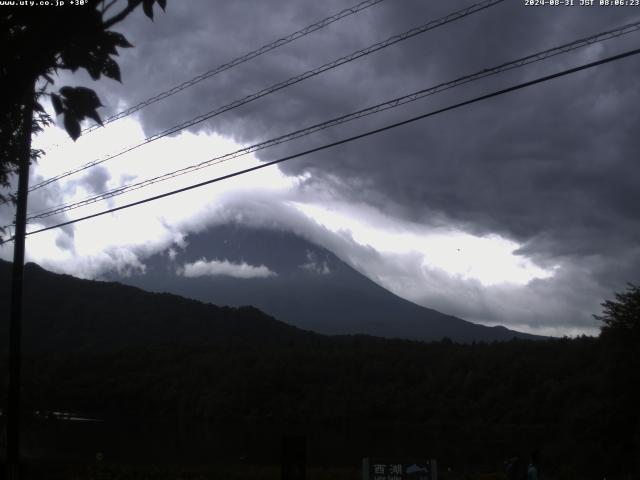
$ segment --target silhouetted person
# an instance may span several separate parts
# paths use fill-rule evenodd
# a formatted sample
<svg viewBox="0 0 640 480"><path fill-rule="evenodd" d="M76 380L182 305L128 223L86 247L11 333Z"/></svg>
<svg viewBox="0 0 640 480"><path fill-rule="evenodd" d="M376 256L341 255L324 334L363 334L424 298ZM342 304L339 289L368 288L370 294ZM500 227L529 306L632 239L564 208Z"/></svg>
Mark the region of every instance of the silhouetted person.
<svg viewBox="0 0 640 480"><path fill-rule="evenodd" d="M531 452L531 461L528 467L527 472L527 480L542 480L540 468L540 453L538 449L536 449Z"/></svg>

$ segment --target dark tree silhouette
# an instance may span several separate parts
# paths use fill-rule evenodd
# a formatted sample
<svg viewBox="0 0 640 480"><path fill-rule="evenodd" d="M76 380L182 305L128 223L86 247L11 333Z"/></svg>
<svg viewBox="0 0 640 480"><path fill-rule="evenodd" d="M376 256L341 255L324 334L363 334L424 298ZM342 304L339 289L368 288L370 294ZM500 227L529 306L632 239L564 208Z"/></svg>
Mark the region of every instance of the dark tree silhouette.
<svg viewBox="0 0 640 480"><path fill-rule="evenodd" d="M64 2L37 2L2 6L0 13L0 84L2 88L0 99L0 186L8 187L10 174L18 173L17 196L9 196L16 204L14 247L11 286L11 298L9 328L9 388L7 406L7 477L12 480L19 478L20 385L21 355L22 289L29 166L41 153L31 148L31 135L50 120L40 102L43 97L50 96L56 115L62 115L65 128L74 141L81 135L81 123L86 117L101 123L97 110L101 105L98 95L90 88L64 86L55 93L47 91L54 82L52 77L61 69L75 71L84 68L95 81L104 75L120 82L120 70L113 57L118 55L117 48L132 46L122 34L109 30L141 5L148 18L153 18L153 7L156 2L163 10L166 6L166 0L71 0ZM0 202L7 200L0 193Z"/></svg>
<svg viewBox="0 0 640 480"><path fill-rule="evenodd" d="M611 458L618 457L617 462L625 466L624 471L640 473L640 416L638 409L640 402L640 286L629 283L626 292L615 294L615 300L607 300L602 305L604 313L595 317L602 322L600 338L603 344L605 377L604 386L611 392L607 415L607 430L605 434L610 440Z"/></svg>
<svg viewBox="0 0 640 480"><path fill-rule="evenodd" d="M120 81L120 70L114 57L118 55L117 48L126 48L132 46L122 34L109 30L141 5L148 18L153 18L153 6L157 3L163 10L166 6L166 0L84 0L80 2L68 2L62 6L4 6L0 11L0 82L2 89L0 99L0 186L8 187L10 174L17 172L21 160L27 152L32 162L43 153L29 149L30 135L50 121L40 102L46 97L50 98L56 114L62 116L65 129L74 140L81 136L80 122L87 118L101 123L97 110L102 104L93 90L83 87L64 86L56 92L48 92L57 71L85 69L95 81L103 76ZM7 196L0 194L0 201L5 201ZM9 199L16 200L12 194Z"/></svg>
<svg viewBox="0 0 640 480"><path fill-rule="evenodd" d="M602 304L603 310L603 314L594 316L603 323L601 330L603 336L612 335L619 335L625 337L631 336L637 339L640 332L640 286L629 284L626 292L615 294L615 300L607 300Z"/></svg>

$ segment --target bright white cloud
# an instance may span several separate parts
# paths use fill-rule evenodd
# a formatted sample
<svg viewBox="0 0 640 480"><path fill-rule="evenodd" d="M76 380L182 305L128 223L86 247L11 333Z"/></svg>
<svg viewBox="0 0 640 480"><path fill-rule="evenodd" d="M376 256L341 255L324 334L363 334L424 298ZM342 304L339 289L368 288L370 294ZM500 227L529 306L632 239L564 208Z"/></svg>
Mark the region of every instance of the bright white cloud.
<svg viewBox="0 0 640 480"><path fill-rule="evenodd" d="M333 232L344 232L362 245L371 247L384 254L398 255L416 253L415 261L427 269L436 269L461 278L477 280L484 286L504 284L525 285L535 279L550 278L557 267L546 269L535 264L529 259L515 253L521 246L515 242L495 235L480 237L448 227L432 227L400 222L366 206L347 207L343 204L335 203L329 206L300 203L293 204L298 209Z"/></svg>
<svg viewBox="0 0 640 480"><path fill-rule="evenodd" d="M177 273L186 277L217 276L229 276L242 279L259 278L266 278L278 275L264 265L254 266L244 262L240 263L232 263L226 260L221 261L217 260L208 261L204 258L193 263L188 263L178 270Z"/></svg>
<svg viewBox="0 0 640 480"><path fill-rule="evenodd" d="M112 268L124 272L143 271L145 258L175 245L185 249L185 235L204 229L239 199L247 202L265 203L286 196L299 183L299 179L285 176L276 168L270 167L248 174L75 224L71 226L31 236L27 238L27 260L36 262L48 269L94 279ZM100 183L111 189L120 187L129 182L149 178L237 150L243 147L230 139L213 134L183 132L179 135L159 140L102 164ZM135 119L127 118L80 138L76 143L70 142L62 129L52 126L35 138L34 148L46 147L49 154L31 168L31 184L56 175L140 142L144 139L144 133ZM64 215L31 222L28 230L34 230L63 221L96 213L238 170L260 164L254 156L249 155L120 196L105 200L71 211ZM30 194L28 210L32 213L84 198L95 193L90 185L95 179L85 178L88 171L72 175ZM1 208L0 219L3 225L12 223L13 211L8 208ZM0 258L11 259L11 245L0 247Z"/></svg>

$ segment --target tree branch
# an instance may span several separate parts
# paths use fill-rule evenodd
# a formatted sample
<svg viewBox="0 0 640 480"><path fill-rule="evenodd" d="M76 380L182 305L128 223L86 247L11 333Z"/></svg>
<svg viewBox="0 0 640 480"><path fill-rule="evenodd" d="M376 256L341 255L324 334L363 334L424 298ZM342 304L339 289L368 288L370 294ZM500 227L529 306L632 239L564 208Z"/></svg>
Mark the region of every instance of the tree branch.
<svg viewBox="0 0 640 480"><path fill-rule="evenodd" d="M103 22L103 28L106 30L118 23L124 19L140 4L141 0L137 0L128 4L127 7L113 17L108 20Z"/></svg>
<svg viewBox="0 0 640 480"><path fill-rule="evenodd" d="M102 14L104 15L118 0L113 0L110 2L105 6L105 4L104 2L107 0L104 0L103 3Z"/></svg>

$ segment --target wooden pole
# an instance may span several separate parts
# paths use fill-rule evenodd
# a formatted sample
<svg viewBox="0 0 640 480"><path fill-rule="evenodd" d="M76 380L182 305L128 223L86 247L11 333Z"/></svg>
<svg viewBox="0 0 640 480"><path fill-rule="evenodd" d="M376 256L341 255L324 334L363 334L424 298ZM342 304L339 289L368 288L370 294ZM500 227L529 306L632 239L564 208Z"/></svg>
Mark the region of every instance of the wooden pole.
<svg viewBox="0 0 640 480"><path fill-rule="evenodd" d="M21 346L23 299L23 277L25 250L26 220L31 144L33 109L35 90L35 81L24 96L23 137L18 174L18 187L15 226L14 252L12 270L9 336L9 382L7 424L7 480L18 480L20 463L20 403Z"/></svg>

